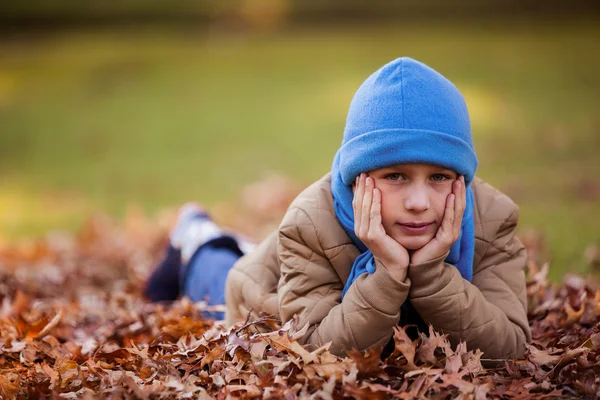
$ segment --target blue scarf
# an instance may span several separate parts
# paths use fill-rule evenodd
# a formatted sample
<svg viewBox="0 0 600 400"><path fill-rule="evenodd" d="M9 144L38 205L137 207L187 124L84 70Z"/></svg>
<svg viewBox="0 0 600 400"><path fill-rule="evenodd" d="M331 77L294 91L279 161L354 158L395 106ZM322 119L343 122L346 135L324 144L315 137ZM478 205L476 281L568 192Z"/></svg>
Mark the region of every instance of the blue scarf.
<svg viewBox="0 0 600 400"><path fill-rule="evenodd" d="M342 293L342 299L354 281L364 273L375 273L375 266L373 254L368 249L356 236L354 232L354 214L352 206L353 194L351 186L345 185L342 180L339 168L339 151L333 162L331 187L336 215L342 226L354 244L361 252L354 262L349 276ZM471 281L472 277L474 249L473 193L469 184L466 193L467 204L461 225L461 235L451 248L445 262L453 265L457 268L464 279Z"/></svg>

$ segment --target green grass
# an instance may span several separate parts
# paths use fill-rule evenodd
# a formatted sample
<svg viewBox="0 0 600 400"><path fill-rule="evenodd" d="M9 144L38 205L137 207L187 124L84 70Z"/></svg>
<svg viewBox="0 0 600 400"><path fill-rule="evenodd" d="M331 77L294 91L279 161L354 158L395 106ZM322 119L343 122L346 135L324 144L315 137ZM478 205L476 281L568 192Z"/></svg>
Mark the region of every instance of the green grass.
<svg viewBox="0 0 600 400"><path fill-rule="evenodd" d="M480 162L478 175L510 194L521 206L521 228L537 228L547 237L554 280L568 270L582 271L584 246L600 242L600 161L600 115L600 53L596 52L600 29L592 23L562 24L494 23L442 25L424 22L412 25L326 30L292 31L275 36L242 38L206 36L162 31L70 33L38 41L0 42L0 209L0 235L14 237L41 233L51 228L75 228L89 211L99 208L121 216L128 204L138 204L150 212L194 198L209 205L234 198L244 185L262 176L265 170L280 171L307 184L324 174L341 139L346 111L353 92L370 72L399 55L409 55L428 63L456 83L466 97L472 117L474 139Z"/></svg>

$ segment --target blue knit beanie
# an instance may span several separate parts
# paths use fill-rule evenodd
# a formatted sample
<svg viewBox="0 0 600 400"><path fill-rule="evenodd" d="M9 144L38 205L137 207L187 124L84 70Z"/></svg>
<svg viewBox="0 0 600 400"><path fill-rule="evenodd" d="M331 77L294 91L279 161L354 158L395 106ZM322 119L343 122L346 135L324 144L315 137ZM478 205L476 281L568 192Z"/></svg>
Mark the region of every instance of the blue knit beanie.
<svg viewBox="0 0 600 400"><path fill-rule="evenodd" d="M408 57L403 57L390 62L369 76L354 95L347 117L342 146L339 151L341 176L344 183L349 186L360 173L400 163L426 163L444 166L464 176L467 185L473 180L478 163L472 142L469 115L463 96L453 84L439 73L426 65Z"/></svg>
<svg viewBox="0 0 600 400"><path fill-rule="evenodd" d="M375 269L373 255L354 233L354 222L352 204L353 195L351 186L360 173L398 164L409 163L423 163L437 165L451 169L464 177L467 188L467 203L461 226L461 235L451 248L445 261L457 267L464 279L471 280L474 248L473 194L470 185L475 175L478 162L472 142L470 122L466 104L461 94L453 84L435 70L411 58L403 57L389 62L366 79L354 96L349 109L342 144L333 161L331 186L336 215L341 224L361 253L354 262L351 272L343 292L345 294L354 280L362 273L373 273Z"/></svg>

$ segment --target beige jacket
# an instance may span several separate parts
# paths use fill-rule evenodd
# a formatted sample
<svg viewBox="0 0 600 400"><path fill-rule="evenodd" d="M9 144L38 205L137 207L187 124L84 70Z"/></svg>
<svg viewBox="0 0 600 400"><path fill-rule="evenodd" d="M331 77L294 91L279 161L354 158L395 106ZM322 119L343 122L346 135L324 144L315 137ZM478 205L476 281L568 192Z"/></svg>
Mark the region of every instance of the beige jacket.
<svg viewBox="0 0 600 400"><path fill-rule="evenodd" d="M452 345L465 340L469 349L480 348L486 358L520 358L531 336L527 318L524 267L526 263L526 251L515 235L519 209L507 196L478 178L472 184L475 202L475 250L472 282L465 281L455 267L443 261L446 256L418 265L409 265L407 278L402 282L392 278L384 267L376 264L376 273L361 275L352 285L342 301L341 294L355 258L360 254L336 218L328 174L304 190L292 203L278 230L265 239L254 252L241 258L229 273L226 286L226 321L228 325L245 320L250 312L254 314L261 312L279 315L284 323L298 313L300 325L311 324L301 342L315 348L332 341L330 350L339 356L352 348L364 350L374 346L382 347L388 342L401 316L401 305L408 299L423 320L437 330L448 334Z"/></svg>

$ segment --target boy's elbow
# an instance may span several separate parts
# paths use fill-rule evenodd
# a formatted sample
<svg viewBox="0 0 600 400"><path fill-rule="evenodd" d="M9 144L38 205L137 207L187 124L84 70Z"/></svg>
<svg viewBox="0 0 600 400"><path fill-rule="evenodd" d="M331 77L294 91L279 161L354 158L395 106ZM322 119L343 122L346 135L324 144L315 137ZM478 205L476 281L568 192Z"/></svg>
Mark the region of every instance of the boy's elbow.
<svg viewBox="0 0 600 400"><path fill-rule="evenodd" d="M516 340L516 349L513 358L518 359L524 359L527 346L531 341L531 334L530 330L528 326L524 328L519 326L515 324L514 327L516 334L517 339Z"/></svg>
<svg viewBox="0 0 600 400"><path fill-rule="evenodd" d="M513 345L506 350L499 358L506 359L524 359L527 346L531 339L529 334L529 330L527 327L527 334L523 329L523 328L513 323L514 334Z"/></svg>
<svg viewBox="0 0 600 400"><path fill-rule="evenodd" d="M228 328L239 322L244 320L245 317L240 313L240 306L243 302L242 291L243 293L242 287L243 279L238 271L232 269L227 276L225 287L225 303L226 307L225 316L225 323Z"/></svg>
<svg viewBox="0 0 600 400"><path fill-rule="evenodd" d="M480 349L483 353L483 359L522 359L524 358L527 346L531 339L529 333L529 329L525 332L522 327L516 324L511 324L512 328L512 332L508 333L503 339L505 340L489 341L485 347L483 345Z"/></svg>

